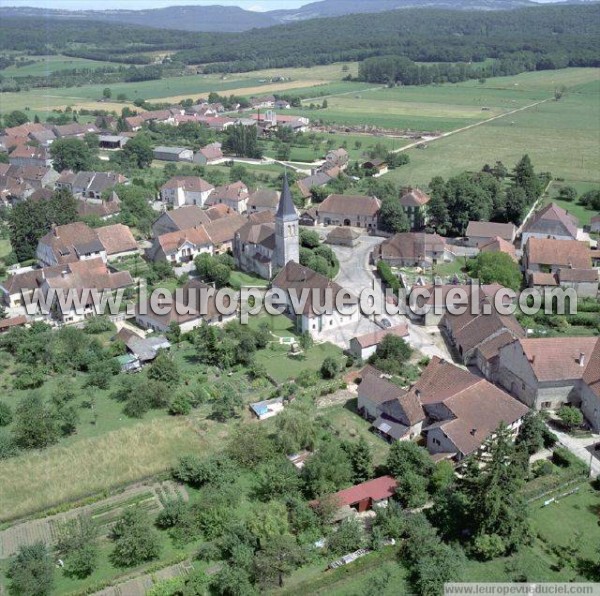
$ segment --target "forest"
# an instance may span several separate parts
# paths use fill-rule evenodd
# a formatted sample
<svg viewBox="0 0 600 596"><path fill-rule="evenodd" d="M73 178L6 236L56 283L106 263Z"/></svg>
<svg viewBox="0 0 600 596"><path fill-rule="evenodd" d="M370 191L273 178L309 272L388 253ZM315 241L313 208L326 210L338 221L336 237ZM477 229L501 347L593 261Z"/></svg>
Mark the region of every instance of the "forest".
<svg viewBox="0 0 600 596"><path fill-rule="evenodd" d="M149 61L148 52L178 50L167 59L172 63L201 64L205 73L218 72L245 72L264 68L310 66L341 61L360 61L375 57L403 57L418 63L486 63L485 77L541 69L599 65L600 8L598 4L578 6L548 6L496 12L419 9L311 20L288 25L252 30L241 34L184 32L96 22L50 21L42 23L39 19L7 18L0 23L0 50L25 51L30 54L61 53L70 56L106 61L143 64ZM376 63L370 61L362 70L363 79L378 81ZM483 75L459 64L460 69L470 71L460 79ZM435 73L427 72L426 77L436 80ZM383 77L389 81L389 71ZM491 60L496 66L487 66Z"/></svg>

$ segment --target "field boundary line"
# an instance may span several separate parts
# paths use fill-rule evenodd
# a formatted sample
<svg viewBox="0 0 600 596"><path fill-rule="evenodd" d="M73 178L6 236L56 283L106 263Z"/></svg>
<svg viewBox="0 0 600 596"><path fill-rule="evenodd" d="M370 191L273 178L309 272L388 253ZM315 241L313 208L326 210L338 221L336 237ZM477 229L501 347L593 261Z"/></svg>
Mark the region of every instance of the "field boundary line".
<svg viewBox="0 0 600 596"><path fill-rule="evenodd" d="M443 133L434 137L420 140L395 150L392 150L391 153L399 153L419 146L437 141L475 128L528 109L532 108L549 101L552 98L547 98L522 107L511 110L502 114L497 115L485 120L480 121L455 130Z"/></svg>

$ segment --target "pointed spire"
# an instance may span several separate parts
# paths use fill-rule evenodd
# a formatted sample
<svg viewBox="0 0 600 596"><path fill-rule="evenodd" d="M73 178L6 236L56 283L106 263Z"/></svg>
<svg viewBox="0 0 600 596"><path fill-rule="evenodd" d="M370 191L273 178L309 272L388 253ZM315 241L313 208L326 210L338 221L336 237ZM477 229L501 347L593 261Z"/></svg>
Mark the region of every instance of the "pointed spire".
<svg viewBox="0 0 600 596"><path fill-rule="evenodd" d="M277 211L276 218L281 219L297 218L297 215L289 186L287 174L287 168L284 174L284 180L282 192Z"/></svg>

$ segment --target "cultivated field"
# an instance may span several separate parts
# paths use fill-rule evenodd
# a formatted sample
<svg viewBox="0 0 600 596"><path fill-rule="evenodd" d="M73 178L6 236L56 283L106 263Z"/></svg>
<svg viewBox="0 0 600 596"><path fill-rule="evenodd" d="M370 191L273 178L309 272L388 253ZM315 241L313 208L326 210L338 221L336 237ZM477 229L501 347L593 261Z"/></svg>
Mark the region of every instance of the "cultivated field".
<svg viewBox="0 0 600 596"><path fill-rule="evenodd" d="M2 71L2 75L8 78L15 77L15 78L29 76L46 76L57 71L71 69L79 69L83 68L94 69L104 67L119 67L114 63L91 60L82 58L57 55L48 55L46 56L26 56L26 61L34 60L36 64L31 64L21 67L14 65L7 68Z"/></svg>
<svg viewBox="0 0 600 596"><path fill-rule="evenodd" d="M529 154L538 171L549 171L556 177L562 177L574 183L598 184L600 180L600 151L598 143L600 132L600 85L598 69L575 69L575 73L567 71L547 72L544 91L542 73L535 73L535 77L523 74L520 85L527 96L527 101L544 96L551 97L554 85L574 79L580 81L587 76L587 81L570 88L566 95L558 102L551 99L539 105L430 143L426 149L409 149L411 163L390 173L389 178L397 182L419 185L426 185L434 175L450 176L465 170L480 169L484 164L502 160L509 168L525 153ZM521 77L510 77L505 84L505 89L512 87L510 81ZM502 79L497 79L493 84L497 86ZM496 94L502 93L502 88L497 88Z"/></svg>
<svg viewBox="0 0 600 596"><path fill-rule="evenodd" d="M0 462L0 522L21 517L33 512L53 507L152 476L169 468L181 454L201 448L203 441L183 419L170 418L140 423L132 427L111 432L99 437L78 440L71 443L54 446L39 452L32 452Z"/></svg>

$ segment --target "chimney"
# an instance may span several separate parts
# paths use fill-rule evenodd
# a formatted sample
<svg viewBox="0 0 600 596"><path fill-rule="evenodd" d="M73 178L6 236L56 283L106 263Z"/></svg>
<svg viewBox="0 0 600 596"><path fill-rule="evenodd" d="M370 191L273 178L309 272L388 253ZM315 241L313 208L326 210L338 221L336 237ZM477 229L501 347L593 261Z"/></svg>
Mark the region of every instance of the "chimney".
<svg viewBox="0 0 600 596"><path fill-rule="evenodd" d="M585 366L586 361L586 357L585 353L581 352L579 356L579 360L578 361L580 366L583 367Z"/></svg>

